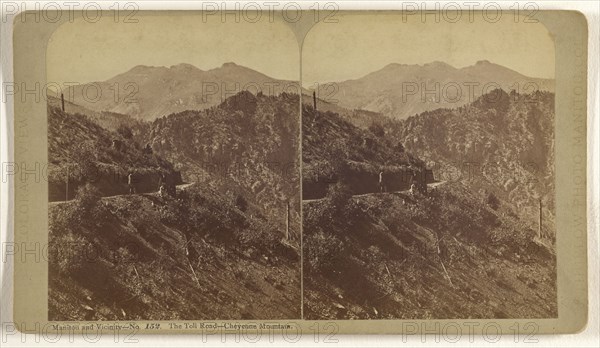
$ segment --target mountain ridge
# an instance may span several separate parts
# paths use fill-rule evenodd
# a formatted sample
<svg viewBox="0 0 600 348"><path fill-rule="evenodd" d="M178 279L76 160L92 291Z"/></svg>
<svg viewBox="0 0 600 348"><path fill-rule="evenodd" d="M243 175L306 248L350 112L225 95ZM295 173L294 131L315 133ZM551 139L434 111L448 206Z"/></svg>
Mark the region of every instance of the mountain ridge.
<svg viewBox="0 0 600 348"><path fill-rule="evenodd" d="M184 62L170 67L139 65L103 81L97 81L70 87L64 94L73 103L96 112L106 111L116 113L127 114L135 118L151 121L163 116L188 110L203 110L219 104L229 97L245 90L273 95L277 95L286 92L300 92L298 82L273 78L253 69L231 62L227 62L218 67L207 70L200 69L193 65Z"/></svg>
<svg viewBox="0 0 600 348"><path fill-rule="evenodd" d="M437 61L424 64L410 64L390 63L380 69L356 79L351 79L335 83L338 92L331 96L330 83L316 88L319 95L329 95L328 101L349 109L360 109L373 112L377 112L394 119L403 119L415 114L440 108L449 108L461 106L470 103L480 96L498 87L509 93L513 89L520 93L529 93L537 90L554 92L554 79L549 79L529 77L507 67L483 59L472 65L461 68L457 68L445 62Z"/></svg>

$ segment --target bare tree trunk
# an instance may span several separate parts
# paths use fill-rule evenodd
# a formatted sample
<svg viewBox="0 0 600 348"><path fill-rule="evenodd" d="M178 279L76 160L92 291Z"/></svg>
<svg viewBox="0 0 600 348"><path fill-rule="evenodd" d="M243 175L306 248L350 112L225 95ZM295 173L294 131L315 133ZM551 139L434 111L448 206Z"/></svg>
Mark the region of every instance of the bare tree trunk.
<svg viewBox="0 0 600 348"><path fill-rule="evenodd" d="M290 203L291 202L287 201L286 206L287 210L286 211L286 232L285 236L286 240L289 240L289 235L290 217Z"/></svg>
<svg viewBox="0 0 600 348"><path fill-rule="evenodd" d="M65 201L68 201L69 185L69 167L67 162L67 167L66 184L66 192Z"/></svg>
<svg viewBox="0 0 600 348"><path fill-rule="evenodd" d="M188 259L188 263L193 275L194 279L198 286L200 286L200 283L195 271L190 261Z"/></svg>
<svg viewBox="0 0 600 348"><path fill-rule="evenodd" d="M447 271L445 266L441 260L440 259L440 263L446 276L448 281L449 281L450 285L453 286L453 284L449 275Z"/></svg>
<svg viewBox="0 0 600 348"><path fill-rule="evenodd" d="M542 227L542 202L540 197L539 202L539 213L538 230L538 238L540 238L541 239L543 234Z"/></svg>

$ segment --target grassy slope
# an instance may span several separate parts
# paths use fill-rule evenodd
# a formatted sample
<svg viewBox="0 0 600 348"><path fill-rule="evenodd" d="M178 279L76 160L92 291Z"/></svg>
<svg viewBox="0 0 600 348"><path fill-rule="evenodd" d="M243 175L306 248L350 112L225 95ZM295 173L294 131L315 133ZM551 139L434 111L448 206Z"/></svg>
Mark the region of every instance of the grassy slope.
<svg viewBox="0 0 600 348"><path fill-rule="evenodd" d="M177 200L160 198L154 194L122 196L101 199L92 210L95 215L72 221L80 216L77 201L50 205L49 320L198 319L260 319L295 318L299 317L300 289L299 256L297 251L280 240L283 233L263 219L250 217L251 211L244 212L233 206L208 187L200 187L196 185L181 193Z"/></svg>
<svg viewBox="0 0 600 348"><path fill-rule="evenodd" d="M496 210L482 203L481 199L459 183L440 186L431 198L421 197L414 198L399 194L378 194L352 199L340 205L340 198L330 198L304 205L304 275L305 317L311 319L357 318L363 319L382 318L536 318L557 316L554 249L535 240L535 228L513 214L508 206L502 205ZM444 275L442 261L447 270L450 280Z"/></svg>

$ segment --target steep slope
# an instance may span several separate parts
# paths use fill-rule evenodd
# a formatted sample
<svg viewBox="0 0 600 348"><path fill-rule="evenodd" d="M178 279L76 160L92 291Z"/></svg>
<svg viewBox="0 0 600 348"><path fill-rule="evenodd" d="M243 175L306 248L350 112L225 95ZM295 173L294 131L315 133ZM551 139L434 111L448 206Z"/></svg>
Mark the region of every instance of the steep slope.
<svg viewBox="0 0 600 348"><path fill-rule="evenodd" d="M284 93L278 96L254 95L249 92L242 92L229 98L218 106L202 111L187 111L160 118L153 122L147 139L156 153L170 160L182 173L185 180L191 182L209 182L234 200L239 198L261 207L265 213L276 218L281 224L285 221L287 202L290 203L292 222L291 227L294 233L299 233L300 218L299 169L298 161L299 153L299 99L298 95Z"/></svg>
<svg viewBox="0 0 600 348"><path fill-rule="evenodd" d="M330 112L316 112L306 106L303 115L303 193L306 199L303 203L304 309L306 319L360 319L539 318L557 317L556 262L554 243L554 95L548 91L522 95L497 89L462 107L425 112L402 121L388 121L361 131L340 115ZM388 173L388 163L407 169L431 168L439 186L412 194L406 192L382 193L372 190L356 196L358 186L377 182L377 170L381 168ZM312 189L317 182L307 182L311 170L317 173L349 174L359 180L330 180L320 196L306 198L306 189ZM351 163L375 164L369 175L358 176ZM542 236L538 236L539 198L542 204ZM393 175L392 181L402 181Z"/></svg>
<svg viewBox="0 0 600 348"><path fill-rule="evenodd" d="M242 211L207 185L196 184L178 193L177 198L161 198L157 194L131 195L101 198L89 188L73 202L49 205L49 320L134 320L291 319L300 317L300 272L298 251L282 241L283 233L265 220L254 215L252 210Z"/></svg>
<svg viewBox="0 0 600 348"><path fill-rule="evenodd" d="M403 143L407 150L411 151L431 165L442 180L468 181L474 190L478 189L491 191L501 199L513 203L515 211L524 216L537 220L539 207L538 198L542 203L546 228L553 232L554 199L554 94L546 92L527 94L507 93L501 90L495 90L466 106L450 110L442 109L424 113L395 124L389 134Z"/></svg>
<svg viewBox="0 0 600 348"><path fill-rule="evenodd" d="M422 65L390 64L383 68L358 79L339 82L335 84L338 90L330 97L338 101L341 106L351 109L362 109L383 114L396 119L404 119L411 115L441 108L457 107L472 102L481 95L497 88L501 88L508 92L513 89L521 93L530 93L537 90L546 91L554 91L554 80L527 77L506 67L486 61L479 61L475 65L459 69L442 62L434 62ZM329 96L331 91L324 90L318 93Z"/></svg>
<svg viewBox="0 0 600 348"><path fill-rule="evenodd" d="M180 182L180 176L169 162L154 154L145 152L135 140L133 134L125 132L120 133L107 130L85 115L66 113L59 108L48 104L48 157L49 201L72 199L75 195L77 188L87 183L91 183L99 189L103 195L111 195L122 194L128 192L127 181L127 175L133 172L136 189L141 192L157 191L159 176L164 175L176 182Z"/></svg>
<svg viewBox="0 0 600 348"><path fill-rule="evenodd" d="M74 103L95 111L107 111L131 115L136 118L151 121L159 117L187 110L202 110L219 104L232 95L245 90L255 93L261 91L265 94L277 95L283 92L294 93L299 93L298 83L290 81L278 80L248 68L232 63L225 63L220 67L204 71L189 64L181 64L169 67L136 66L130 70L105 81L96 82L72 87L65 93L65 97L73 97Z"/></svg>
<svg viewBox="0 0 600 348"><path fill-rule="evenodd" d="M51 320L290 319L300 317L299 211L298 148L298 96L284 93L276 97L243 92L206 111L187 111L161 118L152 123L138 121L129 128L122 125L114 132L99 126L94 118L78 114L69 114L49 105L49 144L51 201L64 199L65 173L69 175L69 202L54 202L50 204L49 316ZM156 193L162 174L166 174L167 185L173 185L173 191L163 196ZM127 194L126 174L134 171L136 194ZM181 171L192 186L174 188L181 180Z"/></svg>
<svg viewBox="0 0 600 348"><path fill-rule="evenodd" d="M311 320L356 319L552 318L557 316L556 269L556 257L552 247L536 237L535 227L513 214L510 205L488 204L485 196L480 195L461 183L446 183L427 195L389 194L373 194L354 198L338 190L325 199L306 203L304 207L303 249L304 261L304 318Z"/></svg>

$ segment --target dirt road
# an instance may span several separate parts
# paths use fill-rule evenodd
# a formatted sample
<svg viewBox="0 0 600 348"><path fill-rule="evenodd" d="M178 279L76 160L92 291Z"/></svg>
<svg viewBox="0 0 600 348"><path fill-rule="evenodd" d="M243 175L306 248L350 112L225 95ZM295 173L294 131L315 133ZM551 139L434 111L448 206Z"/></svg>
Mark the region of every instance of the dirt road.
<svg viewBox="0 0 600 348"><path fill-rule="evenodd" d="M189 187L193 185L195 183L183 183L185 184L176 185L176 188L180 190L184 190ZM48 202L49 206L53 206L61 204L72 201L75 199L72 199L68 201L58 201ZM125 194L114 195L108 196L103 196L102 199L131 195L129 193L125 193ZM151 192L149 193L140 193L138 194L146 195L150 194L150 195L154 194L158 194L158 192Z"/></svg>
<svg viewBox="0 0 600 348"><path fill-rule="evenodd" d="M381 194L379 192L375 192L373 193L369 193L353 195L353 198L357 198L374 195L379 194ZM442 181L438 182L427 184L428 188L435 188L447 182L445 181ZM322 200L326 198L317 198L319 199L314 199L304 200L301 202L306 203L310 203ZM405 193L405 194L409 193L409 190L402 190L404 191L400 191L384 192L387 193Z"/></svg>

